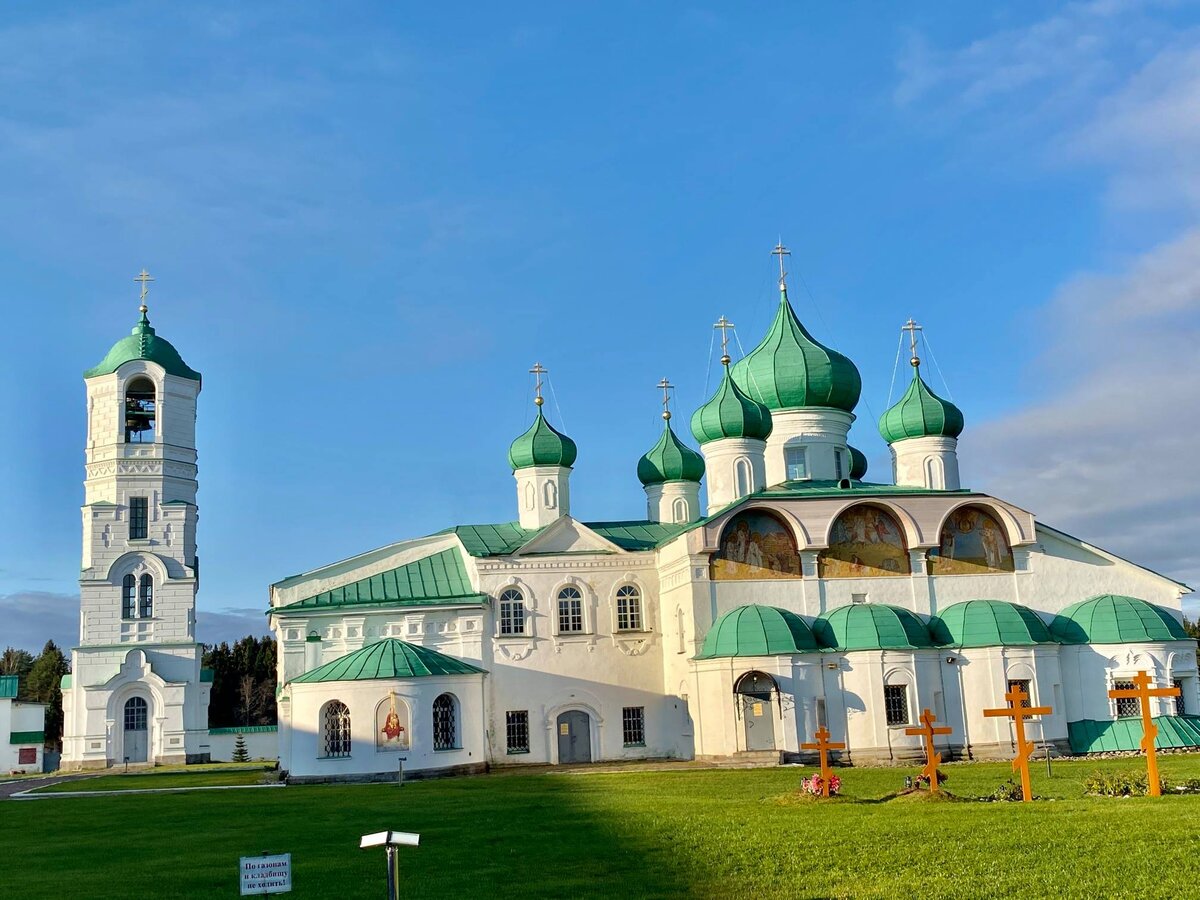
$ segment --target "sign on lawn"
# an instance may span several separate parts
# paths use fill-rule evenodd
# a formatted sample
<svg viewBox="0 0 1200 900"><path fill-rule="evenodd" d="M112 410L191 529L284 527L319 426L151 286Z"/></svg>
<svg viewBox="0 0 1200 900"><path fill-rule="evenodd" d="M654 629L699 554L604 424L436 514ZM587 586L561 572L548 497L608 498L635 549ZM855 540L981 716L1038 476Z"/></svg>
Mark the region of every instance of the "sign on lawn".
<svg viewBox="0 0 1200 900"><path fill-rule="evenodd" d="M253 895L291 892L291 856L288 854L265 855L240 858L240 895Z"/></svg>

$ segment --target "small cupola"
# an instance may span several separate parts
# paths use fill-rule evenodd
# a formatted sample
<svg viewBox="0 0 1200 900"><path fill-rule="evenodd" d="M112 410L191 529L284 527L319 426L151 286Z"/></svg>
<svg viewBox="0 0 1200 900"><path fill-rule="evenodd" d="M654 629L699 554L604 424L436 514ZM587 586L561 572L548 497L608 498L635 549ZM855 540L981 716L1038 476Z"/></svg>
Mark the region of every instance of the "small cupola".
<svg viewBox="0 0 1200 900"><path fill-rule="evenodd" d="M772 415L767 407L746 395L731 376L727 333L734 327L723 315L714 327L722 330L722 376L720 385L711 399L693 413L691 424L692 433L700 444L705 462L708 498L707 509L709 514L766 486L764 453L767 439L772 431Z"/></svg>
<svg viewBox="0 0 1200 900"><path fill-rule="evenodd" d="M920 375L920 359L917 353L916 336L923 328L910 318L903 328L910 333L912 381L902 398L884 413L879 420L879 432L891 447L896 484L942 490L958 490L960 483L956 448L958 438L964 427L964 417L956 405L934 393Z"/></svg>
<svg viewBox="0 0 1200 900"><path fill-rule="evenodd" d="M174 346L164 338L157 335L148 318L147 295L147 283L154 280L144 269L137 279L142 283L141 304L139 308L140 317L130 334L114 344L100 363L83 373L85 379L114 373L124 363L136 360L144 360L158 364L167 374L199 382L202 376L186 364Z"/></svg>
<svg viewBox="0 0 1200 900"><path fill-rule="evenodd" d="M683 443L674 432L671 425L670 392L673 387L665 377L657 386L663 391L663 432L654 447L641 457L637 466L637 475L644 487L647 497L647 517L651 522L686 523L700 519L699 486L705 471L704 459L700 454Z"/></svg>
<svg viewBox="0 0 1200 900"><path fill-rule="evenodd" d="M524 528L540 528L569 513L569 476L577 455L577 446L573 440L550 425L543 412L542 378L548 371L539 362L529 371L535 375L535 397L536 415L533 424L509 446L508 457L517 485L520 526Z"/></svg>

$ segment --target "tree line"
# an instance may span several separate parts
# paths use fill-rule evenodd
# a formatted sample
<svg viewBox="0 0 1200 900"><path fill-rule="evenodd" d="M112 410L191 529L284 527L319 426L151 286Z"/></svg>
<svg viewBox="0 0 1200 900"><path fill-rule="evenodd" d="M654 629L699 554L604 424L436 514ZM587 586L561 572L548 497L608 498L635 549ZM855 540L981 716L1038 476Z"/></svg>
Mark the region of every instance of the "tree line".
<svg viewBox="0 0 1200 900"><path fill-rule="evenodd" d="M27 651L9 647L0 656L0 675L16 675L18 679L17 699L46 704L45 725L45 747L60 748L63 722L61 680L63 676L70 673L70 665L67 658L53 640L48 640L39 655L35 657Z"/></svg>

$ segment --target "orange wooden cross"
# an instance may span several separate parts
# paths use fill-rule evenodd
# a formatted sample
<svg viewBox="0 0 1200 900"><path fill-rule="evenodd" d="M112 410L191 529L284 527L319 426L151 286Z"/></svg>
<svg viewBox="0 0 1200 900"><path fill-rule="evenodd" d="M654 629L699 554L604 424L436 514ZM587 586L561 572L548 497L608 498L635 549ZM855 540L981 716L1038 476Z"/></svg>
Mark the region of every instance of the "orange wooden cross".
<svg viewBox="0 0 1200 900"><path fill-rule="evenodd" d="M836 743L828 741L831 736L826 727L822 726L816 731L816 743L802 743L799 748L807 750L817 750L819 755L822 785L822 795L828 798L830 790L830 781L832 773L828 761L828 751L845 749L845 743Z"/></svg>
<svg viewBox="0 0 1200 900"><path fill-rule="evenodd" d="M1150 713L1149 697L1180 696L1182 690L1178 687L1164 688L1153 688L1151 679L1146 671L1139 671L1132 681L1134 689L1113 689L1108 692L1108 696L1115 699L1138 698L1144 733L1141 746L1146 753L1149 782L1148 788L1150 796L1161 796L1161 789L1158 771L1155 742L1158 729L1153 723Z"/></svg>
<svg viewBox="0 0 1200 900"><path fill-rule="evenodd" d="M906 735L922 735L923 739L927 761L926 765L922 772L929 780L931 792L939 792L937 768L941 760L941 755L935 751L933 739L935 735L947 735L952 733L952 729L948 727L935 727L933 723L937 721L936 717L929 708L925 708L920 718L921 727L910 727L905 730Z"/></svg>
<svg viewBox="0 0 1200 900"><path fill-rule="evenodd" d="M1020 771L1023 795L1023 800L1029 803L1032 799L1032 794L1029 770L1029 761L1034 749L1034 744L1025 737L1025 719L1037 716L1050 715L1053 708L1046 706L1024 706L1030 695L1018 683L1008 691L1004 696L1010 705L1004 708L983 710L984 717L1009 717L1013 719L1016 733L1017 754L1012 763L1013 771Z"/></svg>

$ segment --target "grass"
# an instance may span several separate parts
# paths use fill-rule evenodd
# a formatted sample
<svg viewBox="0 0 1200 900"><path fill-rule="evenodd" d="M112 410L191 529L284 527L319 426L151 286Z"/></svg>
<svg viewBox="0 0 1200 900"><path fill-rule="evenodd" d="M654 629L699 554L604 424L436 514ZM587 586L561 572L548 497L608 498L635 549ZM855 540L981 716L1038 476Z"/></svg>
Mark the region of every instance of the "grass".
<svg viewBox="0 0 1200 900"><path fill-rule="evenodd" d="M70 780L35 789L31 793L62 793L88 791L118 791L242 785L253 785L277 780L264 766L260 764L251 768L246 767L215 769L196 771L172 771L150 770L125 774L110 774Z"/></svg>
<svg viewBox="0 0 1200 900"><path fill-rule="evenodd" d="M237 857L265 851L293 853L295 897L376 897L383 891L383 853L357 850L359 835L387 828L420 832L421 846L402 850L402 893L416 897L924 897L1177 897L1189 894L1200 876L1200 797L1117 799L1083 798L1082 780L1091 770L1137 769L1140 759L1056 762L1052 779L1035 767L1034 790L1054 802L1015 804L961 802L926 803L887 799L915 769L843 769L843 800L797 803L787 801L805 769L703 770L574 775L548 774L466 778L395 785L298 786L274 791L113 796L5 802L0 812L0 883L9 897L38 897L77 893L94 897L237 896ZM966 797L988 794L1011 773L1008 764L945 765L949 790ZM1160 760L1166 781L1200 777L1200 756L1171 755Z"/></svg>

